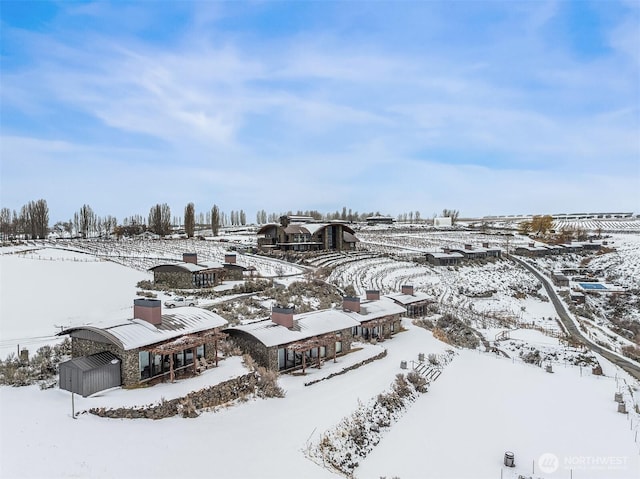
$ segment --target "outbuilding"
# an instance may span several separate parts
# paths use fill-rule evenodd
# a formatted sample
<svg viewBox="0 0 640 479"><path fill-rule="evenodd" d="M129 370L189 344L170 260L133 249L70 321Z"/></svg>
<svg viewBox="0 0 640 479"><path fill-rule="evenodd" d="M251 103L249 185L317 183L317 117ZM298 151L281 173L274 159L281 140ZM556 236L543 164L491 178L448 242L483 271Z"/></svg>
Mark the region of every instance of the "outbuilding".
<svg viewBox="0 0 640 479"><path fill-rule="evenodd" d="M107 351L87 356L74 358L59 365L59 386L60 388L86 397L97 392L114 387L118 387L122 384L121 375L121 361L112 353Z"/></svg>

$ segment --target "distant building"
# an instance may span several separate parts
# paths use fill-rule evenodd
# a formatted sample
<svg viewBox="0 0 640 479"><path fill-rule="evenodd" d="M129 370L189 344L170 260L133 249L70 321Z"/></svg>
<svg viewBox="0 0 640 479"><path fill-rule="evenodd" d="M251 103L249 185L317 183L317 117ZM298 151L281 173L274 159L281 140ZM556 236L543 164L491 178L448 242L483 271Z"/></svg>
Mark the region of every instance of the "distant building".
<svg viewBox="0 0 640 479"><path fill-rule="evenodd" d="M417 317L426 315L428 305L433 302L433 299L423 292L415 292L413 285L402 285L401 292L388 294L385 296L406 309L406 315L409 317Z"/></svg>
<svg viewBox="0 0 640 479"><path fill-rule="evenodd" d="M434 218L434 227L439 228L451 227L452 225L452 221L451 217L438 217Z"/></svg>
<svg viewBox="0 0 640 479"><path fill-rule="evenodd" d="M298 252L330 250L343 251L355 251L358 240L353 229L343 222L337 221L323 223L307 222L313 218L288 215L281 217L281 225L273 224L266 225L258 230L258 248L262 251L294 251Z"/></svg>
<svg viewBox="0 0 640 479"><path fill-rule="evenodd" d="M183 253L183 262L161 264L148 269L154 273L154 284L183 289L198 288L209 288L221 283L224 277L225 271L225 266L217 262L210 262L198 263L197 257L197 253Z"/></svg>
<svg viewBox="0 0 640 479"><path fill-rule="evenodd" d="M366 218L366 221L368 225L372 226L384 224L389 225L393 224L395 220L391 217L387 216L371 216Z"/></svg>
<svg viewBox="0 0 640 479"><path fill-rule="evenodd" d="M426 253L426 258L429 264L436 266L453 266L457 265L464 259L464 255L460 253L455 253L445 249L445 252L430 252Z"/></svg>

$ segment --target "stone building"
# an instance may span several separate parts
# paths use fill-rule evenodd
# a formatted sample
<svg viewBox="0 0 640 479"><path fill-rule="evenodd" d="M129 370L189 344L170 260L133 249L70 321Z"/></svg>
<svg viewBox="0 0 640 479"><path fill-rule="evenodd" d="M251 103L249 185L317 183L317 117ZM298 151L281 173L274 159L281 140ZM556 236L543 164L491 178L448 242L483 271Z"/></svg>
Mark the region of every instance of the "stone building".
<svg viewBox="0 0 640 479"><path fill-rule="evenodd" d="M225 336L219 331L228 324L227 320L214 313L200 308L185 307L162 313L161 301L153 299L134 299L133 318L70 327L57 335L70 335L72 344L72 358L79 358L106 352L112 353L121 363L121 385L126 386L134 386L145 382L172 380L177 375L189 375L194 374L208 363L217 363L217 342Z"/></svg>
<svg viewBox="0 0 640 479"><path fill-rule="evenodd" d="M423 316L427 314L427 309L428 305L434 302L434 299L423 292L414 291L414 287L411 285L402 285L400 293L392 293L385 295L385 296L406 309L406 316L411 318Z"/></svg>
<svg viewBox="0 0 640 479"><path fill-rule="evenodd" d="M314 363L319 364L322 359L335 358L350 351L352 340L352 329L360 324L340 310L334 309L295 314L293 308L273 307L270 318L245 325L227 328L224 331L244 353L248 353L260 365L276 371L288 371L305 367Z"/></svg>
<svg viewBox="0 0 640 479"><path fill-rule="evenodd" d="M183 262L159 264L149 269L149 271L153 272L155 284L170 287L184 289L212 287L221 283L225 275L225 266L217 262L210 262L198 263L196 253L183 253Z"/></svg>

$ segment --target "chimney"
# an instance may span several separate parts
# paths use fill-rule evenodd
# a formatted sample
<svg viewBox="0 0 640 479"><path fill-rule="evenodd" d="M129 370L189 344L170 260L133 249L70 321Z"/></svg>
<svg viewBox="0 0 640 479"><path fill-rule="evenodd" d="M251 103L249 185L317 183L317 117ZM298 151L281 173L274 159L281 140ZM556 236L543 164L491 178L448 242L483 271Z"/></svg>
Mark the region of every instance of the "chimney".
<svg viewBox="0 0 640 479"><path fill-rule="evenodd" d="M291 307L285 307L273 306L271 313L271 320L275 323L283 326L289 329L292 329L294 325L294 321L293 316L295 308Z"/></svg>
<svg viewBox="0 0 640 479"><path fill-rule="evenodd" d="M482 244L483 248L487 248L488 250L489 246L489 242L483 242Z"/></svg>
<svg viewBox="0 0 640 479"><path fill-rule="evenodd" d="M188 263L197 264L197 253L183 253L183 262Z"/></svg>
<svg viewBox="0 0 640 479"><path fill-rule="evenodd" d="M360 298L358 297L353 297L345 296L343 299L343 310L346 311L350 311L360 313Z"/></svg>
<svg viewBox="0 0 640 479"><path fill-rule="evenodd" d="M378 290L366 290L366 299L370 301L379 300L380 298L380 291Z"/></svg>
<svg viewBox="0 0 640 479"><path fill-rule="evenodd" d="M134 318L143 320L154 325L160 325L162 321L161 316L161 301L157 299L138 298L134 300Z"/></svg>
<svg viewBox="0 0 640 479"><path fill-rule="evenodd" d="M530 247L535 247L535 243L533 242L531 242L527 245Z"/></svg>
<svg viewBox="0 0 640 479"><path fill-rule="evenodd" d="M236 264L236 254L229 254L225 253L225 255L224 262L228 264Z"/></svg>
<svg viewBox="0 0 640 479"><path fill-rule="evenodd" d="M471 244L465 244L465 249L467 250L471 250L473 249Z"/></svg>
<svg viewBox="0 0 640 479"><path fill-rule="evenodd" d="M402 285L401 288L401 293L403 294L410 295L414 295L414 289L412 285Z"/></svg>
<svg viewBox="0 0 640 479"><path fill-rule="evenodd" d="M443 247L443 252L446 254L450 254L451 251L450 248L447 247Z"/></svg>

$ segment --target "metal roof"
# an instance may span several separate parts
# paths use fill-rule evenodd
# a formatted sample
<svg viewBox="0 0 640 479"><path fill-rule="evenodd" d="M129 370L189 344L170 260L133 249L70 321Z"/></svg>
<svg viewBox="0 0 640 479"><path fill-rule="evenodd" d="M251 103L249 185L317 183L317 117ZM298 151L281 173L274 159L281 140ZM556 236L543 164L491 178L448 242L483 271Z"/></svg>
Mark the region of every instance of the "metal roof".
<svg viewBox="0 0 640 479"><path fill-rule="evenodd" d="M430 296L423 292L414 292L414 294L412 295L400 293L392 293L384 296L400 304L407 305L431 299Z"/></svg>
<svg viewBox="0 0 640 479"><path fill-rule="evenodd" d="M361 325L359 321L350 318L348 314L339 310L331 309L294 315L294 322L299 330L291 329L273 322L269 319L227 329L227 332L238 330L250 334L268 347L283 345L320 335L339 331Z"/></svg>
<svg viewBox="0 0 640 479"><path fill-rule="evenodd" d="M162 323L156 326L140 319L131 319L120 321L90 324L66 329L57 335L71 334L75 331L87 330L98 334L122 349L127 350L136 349L179 337L187 334L205 331L226 326L229 322L220 316L210 311L195 307L183 307L161 315Z"/></svg>
<svg viewBox="0 0 640 479"><path fill-rule="evenodd" d="M103 352L87 356L79 357L72 359L61 364L66 366L75 368L83 371L87 371L100 368L101 367L114 362L120 362L120 360L112 353L108 351Z"/></svg>

